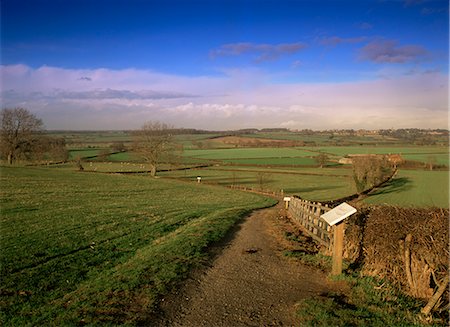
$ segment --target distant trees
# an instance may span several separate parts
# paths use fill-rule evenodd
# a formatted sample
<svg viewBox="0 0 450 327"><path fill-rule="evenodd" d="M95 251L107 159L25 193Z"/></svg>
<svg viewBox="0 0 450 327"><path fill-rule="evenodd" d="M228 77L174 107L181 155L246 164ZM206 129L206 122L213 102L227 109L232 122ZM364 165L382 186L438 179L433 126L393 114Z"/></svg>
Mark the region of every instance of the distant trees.
<svg viewBox="0 0 450 327"><path fill-rule="evenodd" d="M356 186L358 193L360 193L377 185L387 180L393 174L394 170L392 165L386 156L368 155L364 156L352 157L353 167L353 175Z"/></svg>
<svg viewBox="0 0 450 327"><path fill-rule="evenodd" d="M47 161L66 162L69 158L69 152L66 147L66 142L64 138L58 138L41 135L37 140L36 145L33 149L28 159L39 161Z"/></svg>
<svg viewBox="0 0 450 327"><path fill-rule="evenodd" d="M176 154L175 154L178 149L175 144L171 132L172 128L166 124L158 122L146 122L140 130L134 132L134 151L142 157L150 166L150 172L152 177L156 176L157 166L162 162L173 162L175 158Z"/></svg>

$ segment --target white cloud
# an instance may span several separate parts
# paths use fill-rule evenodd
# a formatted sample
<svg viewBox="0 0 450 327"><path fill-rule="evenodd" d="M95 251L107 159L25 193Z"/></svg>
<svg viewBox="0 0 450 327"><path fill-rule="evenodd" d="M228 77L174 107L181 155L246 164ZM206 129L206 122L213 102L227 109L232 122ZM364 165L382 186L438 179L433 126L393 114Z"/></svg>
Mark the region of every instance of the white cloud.
<svg viewBox="0 0 450 327"><path fill-rule="evenodd" d="M26 107L41 117L49 129L122 129L139 128L146 120L159 120L181 127L192 127L206 129L230 129L252 127L277 127L325 129L330 128L371 128L406 127L447 128L448 77L438 72L416 72L406 75L384 71L380 73L391 77L365 81L338 83L307 83L273 84L269 75L260 70L224 70L222 76L216 77L205 76L191 77L164 74L147 70L129 69L120 70L102 69L66 69L46 66L36 69L21 65L1 66L2 86L1 100L4 107L19 106Z"/></svg>

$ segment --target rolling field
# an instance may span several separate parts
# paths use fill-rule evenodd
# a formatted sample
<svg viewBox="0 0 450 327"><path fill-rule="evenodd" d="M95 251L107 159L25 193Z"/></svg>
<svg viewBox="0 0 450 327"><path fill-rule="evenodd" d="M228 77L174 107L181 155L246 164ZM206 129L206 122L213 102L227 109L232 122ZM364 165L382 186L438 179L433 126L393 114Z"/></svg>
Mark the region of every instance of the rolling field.
<svg viewBox="0 0 450 327"><path fill-rule="evenodd" d="M434 171L412 170L400 170L397 176L385 187L376 192L363 201L370 204L384 204L404 206L411 206L422 207L433 206L445 208L449 207L449 171Z"/></svg>
<svg viewBox="0 0 450 327"><path fill-rule="evenodd" d="M109 175L76 172L72 170L55 168L17 168L1 167L1 252L0 256L1 296L1 324L5 326L44 325L72 325L110 323L137 323L146 319L158 296L166 292L195 265L204 262L206 257L205 248L212 242L220 239L235 222L251 210L273 204L273 200L256 195L234 191L219 187L137 176Z"/></svg>
<svg viewBox="0 0 450 327"><path fill-rule="evenodd" d="M431 162L434 164L449 166L449 154L447 153L432 153L428 154L405 154L401 156L406 160L419 161L417 162L427 163Z"/></svg>
<svg viewBox="0 0 450 327"><path fill-rule="evenodd" d="M339 174L335 174L336 169L331 168L331 171L327 172L329 168L317 169L308 169L304 170L300 169L293 171L286 170L280 171L276 169L254 169L250 167L239 168L219 166L201 169L193 169L182 171L163 172L158 175L194 182L201 175L203 183L217 184L223 186L240 185L249 187L260 188L271 191L280 191L282 188L285 194L293 195L297 195L309 200L318 201L332 200L338 198L350 195L356 192L350 169L340 169ZM265 174L259 177L260 172ZM262 183L259 181L262 177Z"/></svg>
<svg viewBox="0 0 450 327"><path fill-rule="evenodd" d="M237 165L259 165L290 166L313 166L317 164L313 157L317 156L319 154L311 150L306 150L302 148L283 148L241 148L219 149L197 150L188 150L183 153L183 157L201 161L217 161Z"/></svg>
<svg viewBox="0 0 450 327"><path fill-rule="evenodd" d="M78 158L78 157L81 158L92 157L97 155L100 153L101 149L94 149L88 148L85 148L81 149L71 149L69 152L69 160L74 160Z"/></svg>
<svg viewBox="0 0 450 327"><path fill-rule="evenodd" d="M232 149L219 149L197 150L189 150L184 152L184 156L197 158L218 160L229 159L263 158L287 158L298 157L317 156L316 152L310 150L306 150L302 148L234 148Z"/></svg>
<svg viewBox="0 0 450 327"><path fill-rule="evenodd" d="M438 154L447 154L448 156L449 151L447 147L437 146L400 146L396 147L390 146L382 146L376 147L364 145L365 146L343 146L341 147L331 146L312 148L307 148L307 149L319 151L338 156L344 156L350 154L403 154L401 155L410 154L433 155Z"/></svg>
<svg viewBox="0 0 450 327"><path fill-rule="evenodd" d="M306 143L314 143L318 145L326 144L330 144L330 142L339 142L359 144L376 144L381 143L383 144L396 143L399 141L397 140L377 135L375 136L368 135L364 136L332 136L332 133L325 134L319 135L311 135L301 134L289 132L275 132L273 133L260 133L245 135L246 136L255 138L274 139L289 140L302 141Z"/></svg>
<svg viewBox="0 0 450 327"><path fill-rule="evenodd" d="M313 158L301 157L289 157L275 158L271 158L265 157L267 158L255 158L233 159L223 159L222 161L226 163L230 163L240 165L264 165L285 166L313 166L317 164Z"/></svg>

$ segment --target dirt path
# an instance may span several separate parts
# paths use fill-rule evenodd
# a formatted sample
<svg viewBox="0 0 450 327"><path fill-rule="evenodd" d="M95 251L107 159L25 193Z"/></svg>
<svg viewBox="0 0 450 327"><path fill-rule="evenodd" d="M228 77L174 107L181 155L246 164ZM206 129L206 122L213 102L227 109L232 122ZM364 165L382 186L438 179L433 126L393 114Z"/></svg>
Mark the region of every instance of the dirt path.
<svg viewBox="0 0 450 327"><path fill-rule="evenodd" d="M278 226L278 219L283 210L280 206L254 212L250 217L246 218L232 240L228 242L219 256L213 261L211 266L195 278L191 278L177 294L166 297L161 303L161 318L157 325L162 326L284 326L299 325L295 315L295 305L299 300L328 291L329 287L325 273L280 256L281 244L276 240L282 232Z"/></svg>

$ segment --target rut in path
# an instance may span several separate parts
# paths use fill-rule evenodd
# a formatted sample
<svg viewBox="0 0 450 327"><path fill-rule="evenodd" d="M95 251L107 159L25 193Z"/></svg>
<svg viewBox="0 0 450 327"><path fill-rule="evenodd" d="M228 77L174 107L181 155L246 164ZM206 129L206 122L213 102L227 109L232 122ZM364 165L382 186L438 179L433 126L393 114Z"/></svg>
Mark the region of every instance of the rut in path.
<svg viewBox="0 0 450 327"><path fill-rule="evenodd" d="M296 303L301 300L328 291L329 287L324 273L318 270L280 256L280 246L276 239L276 229L277 221L283 209L279 206L257 211L245 219L231 241L225 247L221 253L201 275L187 281L184 287L175 294L167 297L160 303L161 317L156 326L286 326L299 325L298 319L295 315Z"/></svg>

